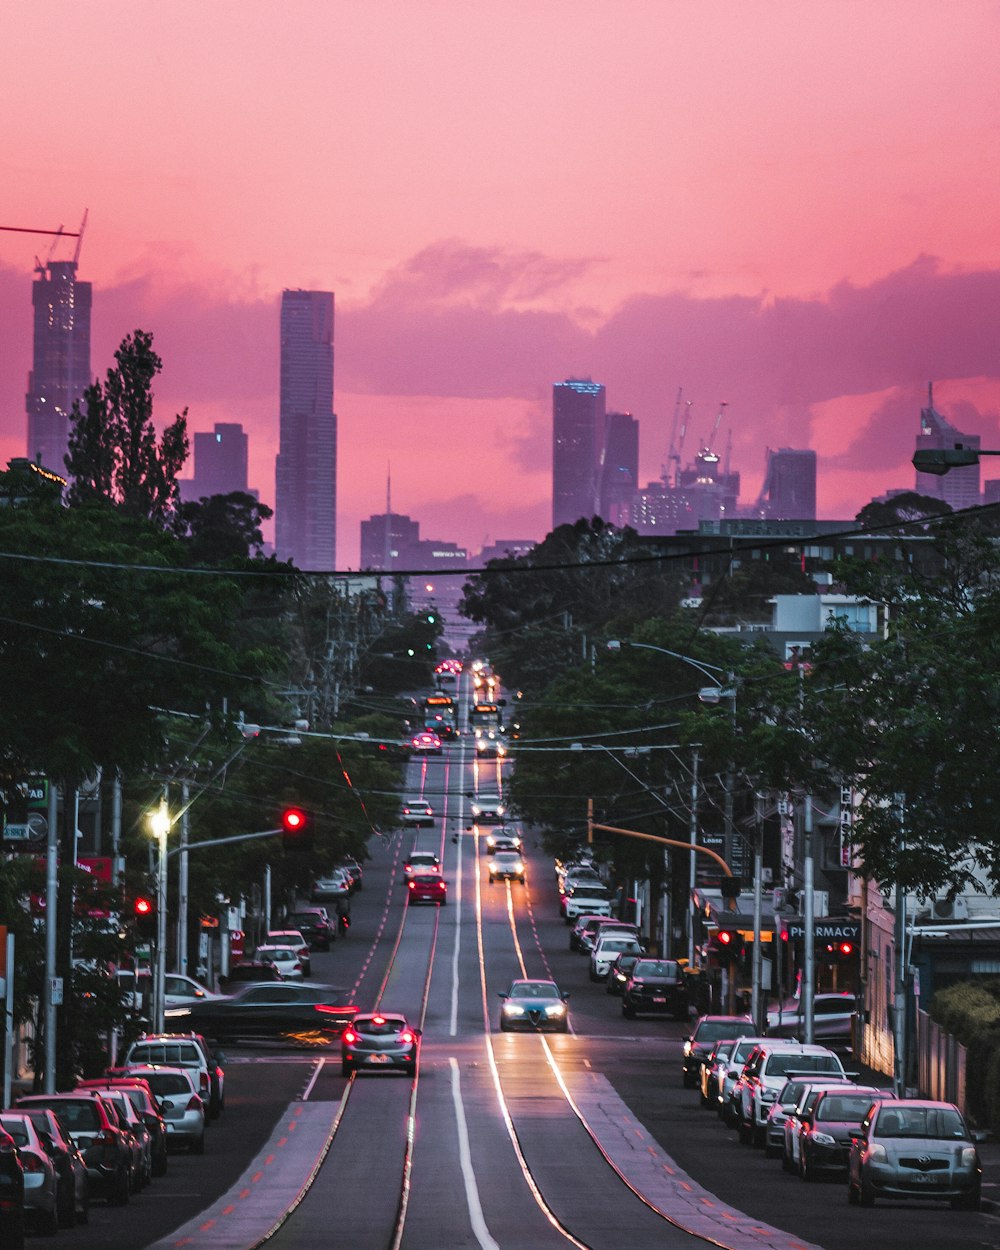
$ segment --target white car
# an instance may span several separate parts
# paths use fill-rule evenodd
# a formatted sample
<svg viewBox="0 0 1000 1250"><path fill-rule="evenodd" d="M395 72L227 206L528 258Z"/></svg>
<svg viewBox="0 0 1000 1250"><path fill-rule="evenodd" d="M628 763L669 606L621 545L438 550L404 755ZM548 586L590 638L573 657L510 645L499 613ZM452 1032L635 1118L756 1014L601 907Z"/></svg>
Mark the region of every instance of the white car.
<svg viewBox="0 0 1000 1250"><path fill-rule="evenodd" d="M525 880L525 866L521 855L515 851L496 851L489 861L489 881L491 885L497 880L517 880L524 884Z"/></svg>
<svg viewBox="0 0 1000 1250"><path fill-rule="evenodd" d="M302 963L295 951L289 947L272 945L262 945L257 947L255 957L259 961L273 965L278 971L284 980L300 980L304 978L304 971Z"/></svg>
<svg viewBox="0 0 1000 1250"><path fill-rule="evenodd" d="M313 885L310 898L310 902L322 902L348 897L352 891L352 885L350 873L345 869L334 869L329 873L316 879Z"/></svg>
<svg viewBox="0 0 1000 1250"><path fill-rule="evenodd" d="M285 930L268 930L265 936L265 943L270 946L287 947L294 951L302 965L303 975L308 977L311 973L311 957L309 944L301 931L293 929Z"/></svg>
<svg viewBox="0 0 1000 1250"><path fill-rule="evenodd" d="M434 819L433 807L424 799L420 797L409 797L404 800L401 809L401 821L403 826L414 827L421 827L425 825L433 825Z"/></svg>
<svg viewBox="0 0 1000 1250"><path fill-rule="evenodd" d="M54 1163L41 1140L36 1126L24 1111L4 1111L0 1116L0 1125L13 1139L19 1151L24 1168L24 1206L26 1217L36 1220L39 1231L45 1234L55 1234L58 1229L58 1179Z"/></svg>
<svg viewBox="0 0 1000 1250"><path fill-rule="evenodd" d="M481 792L474 800L471 805L471 812L475 822L481 824L501 824L507 809L498 793Z"/></svg>
<svg viewBox="0 0 1000 1250"><path fill-rule="evenodd" d="M756 1047L750 1056L734 1089L734 1101L740 1142L765 1146L768 1118L772 1106L790 1075L815 1075L817 1080L842 1078L846 1075L839 1057L827 1048L817 1045L791 1044L779 1040L776 1044L770 1042Z"/></svg>
<svg viewBox="0 0 1000 1250"><path fill-rule="evenodd" d="M633 937L617 935L610 935L598 939L590 956L590 979L596 982L605 980L611 965L620 953L635 954L644 954L644 949L639 941Z"/></svg>
<svg viewBox="0 0 1000 1250"><path fill-rule="evenodd" d="M203 1155L205 1146L206 1108L204 1095L199 1089L197 1073L189 1068L167 1065L144 1066L139 1064L130 1066L129 1074L147 1081L163 1115L169 1143L187 1146L191 1153Z"/></svg>
<svg viewBox="0 0 1000 1250"><path fill-rule="evenodd" d="M565 921L571 924L582 914L600 915L610 917L612 904L610 891L601 880L578 880L575 886L560 897L560 910Z"/></svg>

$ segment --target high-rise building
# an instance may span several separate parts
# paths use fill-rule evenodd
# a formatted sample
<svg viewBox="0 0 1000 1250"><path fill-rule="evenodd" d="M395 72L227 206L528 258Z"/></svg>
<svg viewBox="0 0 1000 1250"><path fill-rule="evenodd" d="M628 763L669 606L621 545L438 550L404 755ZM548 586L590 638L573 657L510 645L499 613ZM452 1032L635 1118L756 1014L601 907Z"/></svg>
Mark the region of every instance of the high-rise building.
<svg viewBox="0 0 1000 1250"><path fill-rule="evenodd" d="M64 473L72 407L91 383L90 362L90 330L92 299L92 283L76 281L77 262L73 261L52 261L38 266L32 292L34 315L33 360L26 397L28 458L60 474Z"/></svg>
<svg viewBox="0 0 1000 1250"><path fill-rule="evenodd" d="M976 464L953 469L945 475L917 472L915 489L920 494L943 500L955 510L980 505L980 465ZM953 448L959 442L963 447L979 451L980 437L961 433L942 415L934 409L932 384L928 386L928 405L920 412L920 432L915 441L917 450L931 449L942 450Z"/></svg>
<svg viewBox="0 0 1000 1250"><path fill-rule="evenodd" d="M777 450L768 449L766 474L764 488L766 517L779 520L816 520L817 460L815 450L782 448Z"/></svg>
<svg viewBox="0 0 1000 1250"><path fill-rule="evenodd" d="M420 542L419 533L419 522L414 521L408 516L389 512L374 515L360 523L360 569L372 571L390 571L395 568L401 569L422 567L412 561L412 557Z"/></svg>
<svg viewBox="0 0 1000 1250"><path fill-rule="evenodd" d="M601 517L616 525L629 523L631 508L638 482L639 422L629 413L610 412L606 417L605 442L602 463L599 507Z"/></svg>
<svg viewBox="0 0 1000 1250"><path fill-rule="evenodd" d="M337 425L333 405L334 361L334 294L328 291L285 290L281 302L280 409L279 451L276 462L275 546L278 559L293 561L299 568L311 571L330 571L336 569L336 487Z"/></svg>
<svg viewBox="0 0 1000 1250"><path fill-rule="evenodd" d="M193 455L194 463L193 478L179 480L181 499L186 501L239 492L248 493L248 437L240 423L216 423L212 432L196 432L193 436Z"/></svg>
<svg viewBox="0 0 1000 1250"><path fill-rule="evenodd" d="M553 385L553 528L584 518L588 520L600 511L601 466L605 442L605 386L590 380L570 379Z"/></svg>

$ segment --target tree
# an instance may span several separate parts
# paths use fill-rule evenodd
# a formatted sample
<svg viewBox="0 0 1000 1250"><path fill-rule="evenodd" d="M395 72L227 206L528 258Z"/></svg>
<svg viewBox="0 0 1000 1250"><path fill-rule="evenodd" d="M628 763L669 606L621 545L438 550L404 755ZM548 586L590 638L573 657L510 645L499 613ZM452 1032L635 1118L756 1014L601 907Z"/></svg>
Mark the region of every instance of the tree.
<svg viewBox="0 0 1000 1250"><path fill-rule="evenodd" d="M250 558L260 556L263 545L262 524L273 516L273 510L246 492L232 492L225 495L216 495L182 503L176 510L175 531L188 542L192 563L218 566L233 565Z"/></svg>
<svg viewBox="0 0 1000 1250"><path fill-rule="evenodd" d="M917 529L912 523L927 518L934 518L952 514L953 508L943 500L921 494L915 491L906 491L885 500L874 499L864 506L855 519L865 528L882 528L899 524L904 532L912 533Z"/></svg>
<svg viewBox="0 0 1000 1250"><path fill-rule="evenodd" d="M138 330L124 339L115 354L117 366L108 370L103 388L99 380L85 390L82 405L74 404L66 465L71 480L66 499L71 504L104 500L131 514L166 526L178 502L177 477L188 455L187 410L176 416L157 441L152 415L153 402L152 383L163 364L152 348L152 334Z"/></svg>

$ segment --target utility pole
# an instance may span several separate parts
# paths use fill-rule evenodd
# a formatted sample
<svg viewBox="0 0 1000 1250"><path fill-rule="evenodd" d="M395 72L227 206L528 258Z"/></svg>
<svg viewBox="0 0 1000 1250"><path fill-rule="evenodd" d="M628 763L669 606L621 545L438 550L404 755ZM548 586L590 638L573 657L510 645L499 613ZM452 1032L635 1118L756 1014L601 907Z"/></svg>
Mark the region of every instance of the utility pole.
<svg viewBox="0 0 1000 1250"><path fill-rule="evenodd" d="M180 828L178 878L178 917L177 940L177 971L182 974L188 974L188 921L189 899L189 868L188 845L190 828L189 815L189 782L185 779L182 783L181 797L182 801Z"/></svg>
<svg viewBox="0 0 1000 1250"><path fill-rule="evenodd" d="M759 1035L763 1033L765 1023L762 1007L762 986L763 956L761 935L762 925L762 884L763 820L760 808L761 796L755 794L754 876L753 897L753 930L751 1012L755 1028Z"/></svg>
<svg viewBox="0 0 1000 1250"><path fill-rule="evenodd" d="M51 1094L56 1092L56 1030L57 1026L56 999L56 976L59 832L58 825L58 787L53 779L49 779L49 790L46 875L45 958L46 977L45 996L45 1031L44 1046L45 1052L44 1093Z"/></svg>
<svg viewBox="0 0 1000 1250"><path fill-rule="evenodd" d="M906 893L900 882L900 869L897 861L894 901L895 916L894 933L895 956L893 1018L894 1050L894 1090L898 1098L906 1098L907 1076L907 1025L908 993L906 959L907 900ZM899 823L900 827L899 842L900 853L905 850L906 817L905 796L900 795L898 799Z"/></svg>
<svg viewBox="0 0 1000 1250"><path fill-rule="evenodd" d="M815 967L814 862L814 848L811 793L807 792L804 798L804 916L804 964L801 988L801 1004L804 1008L804 1041L808 1044L814 1043L814 989Z"/></svg>
<svg viewBox="0 0 1000 1250"><path fill-rule="evenodd" d="M694 970L695 932L693 900L697 882L696 873L697 853L692 849L689 855L689 892L687 912L688 934L688 968ZM693 753L692 778L690 796L690 821L689 834L692 847L696 846L698 841L698 786L699 752L696 747Z"/></svg>

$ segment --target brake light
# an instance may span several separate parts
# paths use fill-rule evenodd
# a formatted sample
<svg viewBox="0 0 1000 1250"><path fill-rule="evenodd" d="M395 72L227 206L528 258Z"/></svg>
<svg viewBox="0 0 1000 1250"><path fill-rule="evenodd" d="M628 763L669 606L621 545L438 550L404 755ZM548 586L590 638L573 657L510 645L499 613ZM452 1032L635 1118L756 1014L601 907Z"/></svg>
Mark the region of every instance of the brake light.
<svg viewBox="0 0 1000 1250"><path fill-rule="evenodd" d="M414 889L415 887L415 882L411 880L412 881L409 881L408 885L410 889Z"/></svg>
<svg viewBox="0 0 1000 1250"><path fill-rule="evenodd" d="M356 1012L356 1007L339 1007L322 1004L313 1004L314 1009L319 1012L327 1014L350 1015Z"/></svg>
<svg viewBox="0 0 1000 1250"><path fill-rule="evenodd" d="M385 1023L385 1018L380 1015L376 1015L373 1021L375 1024L380 1025Z"/></svg>
<svg viewBox="0 0 1000 1250"><path fill-rule="evenodd" d="M415 1042L415 1035L409 1030L404 1030L400 1035L400 1041L407 1044L411 1044Z"/></svg>
<svg viewBox="0 0 1000 1250"><path fill-rule="evenodd" d="M204 1071L199 1071L199 1082L201 1090L206 1090L209 1085L209 1078L208 1073Z"/></svg>
<svg viewBox="0 0 1000 1250"><path fill-rule="evenodd" d="M347 1029L343 1035L343 1041L348 1044L353 1044L359 1040L358 1034L351 1029Z"/></svg>
<svg viewBox="0 0 1000 1250"><path fill-rule="evenodd" d="M442 880L438 882L438 889L442 890L446 889L446 883Z"/></svg>
<svg viewBox="0 0 1000 1250"><path fill-rule="evenodd" d="M197 1094L191 1096L187 1106L186 1110L191 1111L202 1110L203 1104L202 1100Z"/></svg>

